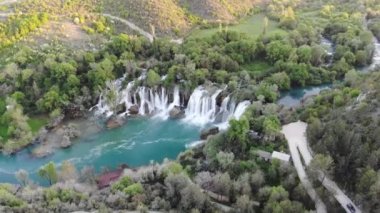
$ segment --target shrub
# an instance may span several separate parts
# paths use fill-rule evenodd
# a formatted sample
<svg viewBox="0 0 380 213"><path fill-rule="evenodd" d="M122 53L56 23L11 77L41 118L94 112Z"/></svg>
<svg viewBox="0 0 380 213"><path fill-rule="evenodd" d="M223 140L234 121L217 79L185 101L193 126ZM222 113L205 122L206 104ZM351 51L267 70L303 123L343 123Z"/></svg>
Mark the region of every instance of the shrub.
<svg viewBox="0 0 380 213"><path fill-rule="evenodd" d="M133 183L132 179L128 176L125 176L122 178L117 182L112 185L112 190L122 191L129 186L133 184Z"/></svg>
<svg viewBox="0 0 380 213"><path fill-rule="evenodd" d="M144 190L143 187L141 183L137 183L133 184L129 186L123 190L124 193L129 195L134 196L138 194L142 194Z"/></svg>

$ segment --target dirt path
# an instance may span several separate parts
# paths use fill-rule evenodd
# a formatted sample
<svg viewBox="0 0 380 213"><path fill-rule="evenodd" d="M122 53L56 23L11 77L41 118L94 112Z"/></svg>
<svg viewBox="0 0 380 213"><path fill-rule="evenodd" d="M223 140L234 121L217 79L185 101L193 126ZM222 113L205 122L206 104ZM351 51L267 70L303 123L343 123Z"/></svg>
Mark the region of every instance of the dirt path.
<svg viewBox="0 0 380 213"><path fill-rule="evenodd" d="M326 208L323 203L315 192L309 180L305 171L305 168L300 157L300 153L307 167L313 158L310 150L308 146L306 135L307 124L299 121L300 122L291 123L287 125L283 126L282 132L285 136L288 142L289 147L291 152L292 158L298 174L307 191L310 196L316 203L317 212L326 212ZM323 185L336 199L339 202L346 212L351 213L351 212L347 205L350 204L355 208L355 213L360 213L360 210L345 194L337 185L335 182L326 177L323 182Z"/></svg>
<svg viewBox="0 0 380 213"><path fill-rule="evenodd" d="M0 17L6 18L14 14L15 13L8 12L10 13L1 13L0 11Z"/></svg>
<svg viewBox="0 0 380 213"><path fill-rule="evenodd" d="M132 29L138 32L145 37L151 42L153 42L154 38L153 35L145 31L133 23L129 21L112 15L108 14L103 14L103 16L110 18L110 19L119 21L125 24Z"/></svg>
<svg viewBox="0 0 380 213"><path fill-rule="evenodd" d="M9 5L17 2L21 0L6 0L4 1L0 1L0 6Z"/></svg>

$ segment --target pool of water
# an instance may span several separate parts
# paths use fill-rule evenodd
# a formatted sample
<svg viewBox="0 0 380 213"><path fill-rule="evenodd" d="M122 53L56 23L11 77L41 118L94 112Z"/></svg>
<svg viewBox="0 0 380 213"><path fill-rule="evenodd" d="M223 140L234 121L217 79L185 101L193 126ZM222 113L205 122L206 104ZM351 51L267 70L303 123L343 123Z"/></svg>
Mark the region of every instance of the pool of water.
<svg viewBox="0 0 380 213"><path fill-rule="evenodd" d="M149 164L151 161L162 162L164 158L175 159L180 152L185 150L186 146L199 139L200 127L189 125L183 122L174 120L164 120L145 118L131 118L126 125L116 129L104 131L78 139L72 147L68 149L59 149L51 156L41 159L36 159L31 156L31 148L24 150L13 156L8 156L0 155L0 182L16 183L14 173L20 169L23 169L29 172L31 179L43 184L45 183L38 177L37 172L41 166L51 161L55 162L58 167L63 161L68 160L75 164L78 170L86 166L92 166L98 173L104 168L114 168L123 163L133 167Z"/></svg>
<svg viewBox="0 0 380 213"><path fill-rule="evenodd" d="M322 90L331 88L331 84L323 84L325 85L315 86L311 86L299 88L296 88L289 91L283 92L281 93L281 97L278 101L278 104L281 105L288 107L296 107L300 105L303 98L310 96L319 94Z"/></svg>

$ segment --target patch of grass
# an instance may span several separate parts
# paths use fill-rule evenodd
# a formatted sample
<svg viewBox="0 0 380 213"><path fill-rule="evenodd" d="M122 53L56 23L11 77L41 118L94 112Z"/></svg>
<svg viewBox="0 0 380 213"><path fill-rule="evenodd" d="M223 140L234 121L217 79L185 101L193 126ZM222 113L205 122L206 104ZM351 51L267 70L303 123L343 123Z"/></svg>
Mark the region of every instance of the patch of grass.
<svg viewBox="0 0 380 213"><path fill-rule="evenodd" d="M5 142L8 138L8 133L7 135L8 130L8 126L0 124L0 137L4 139Z"/></svg>
<svg viewBox="0 0 380 213"><path fill-rule="evenodd" d="M30 118L27 122L30 127L33 134L36 133L44 126L48 123L48 118L40 116L38 117Z"/></svg>
<svg viewBox="0 0 380 213"><path fill-rule="evenodd" d="M255 39L256 38L263 32L264 28L264 19L265 15L263 14L255 14L257 15L250 16L242 20L239 24L227 27L230 31L235 31L247 34L248 36ZM212 36L214 34L220 30L217 26L216 28L204 29L199 29L195 30L191 33L189 37L192 38L200 38ZM279 34L283 35L287 33L287 32L279 28L279 23L269 20L268 24L267 33L269 35Z"/></svg>
<svg viewBox="0 0 380 213"><path fill-rule="evenodd" d="M38 116L40 117L34 117L29 119L27 122L30 127L33 134L35 134L44 126L48 123L48 118L43 116ZM0 137L5 141L9 140L8 139L8 125L2 124L0 124Z"/></svg>
<svg viewBox="0 0 380 213"><path fill-rule="evenodd" d="M243 65L243 67L246 71L247 70L251 77L256 78L260 78L265 76L269 73L271 66L271 65L264 61L255 61L249 64Z"/></svg>

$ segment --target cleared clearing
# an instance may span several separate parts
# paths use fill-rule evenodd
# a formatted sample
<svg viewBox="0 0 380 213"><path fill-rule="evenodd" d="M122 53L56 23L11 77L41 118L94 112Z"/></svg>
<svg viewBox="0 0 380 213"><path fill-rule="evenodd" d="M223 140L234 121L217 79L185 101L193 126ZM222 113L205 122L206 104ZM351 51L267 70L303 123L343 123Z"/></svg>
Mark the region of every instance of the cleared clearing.
<svg viewBox="0 0 380 213"><path fill-rule="evenodd" d="M258 14L251 16L244 19L237 25L229 26L228 27L229 30L235 31L247 34L248 36L252 38L256 38L263 32L264 28L264 17L266 17L262 14ZM220 29L217 27L209 29L199 29L195 30L191 33L189 37L192 38L200 38L212 36L214 34L219 31L219 30ZM269 21L268 23L267 34L270 35L279 34L283 35L287 32L279 28L279 24L278 23L273 21Z"/></svg>

